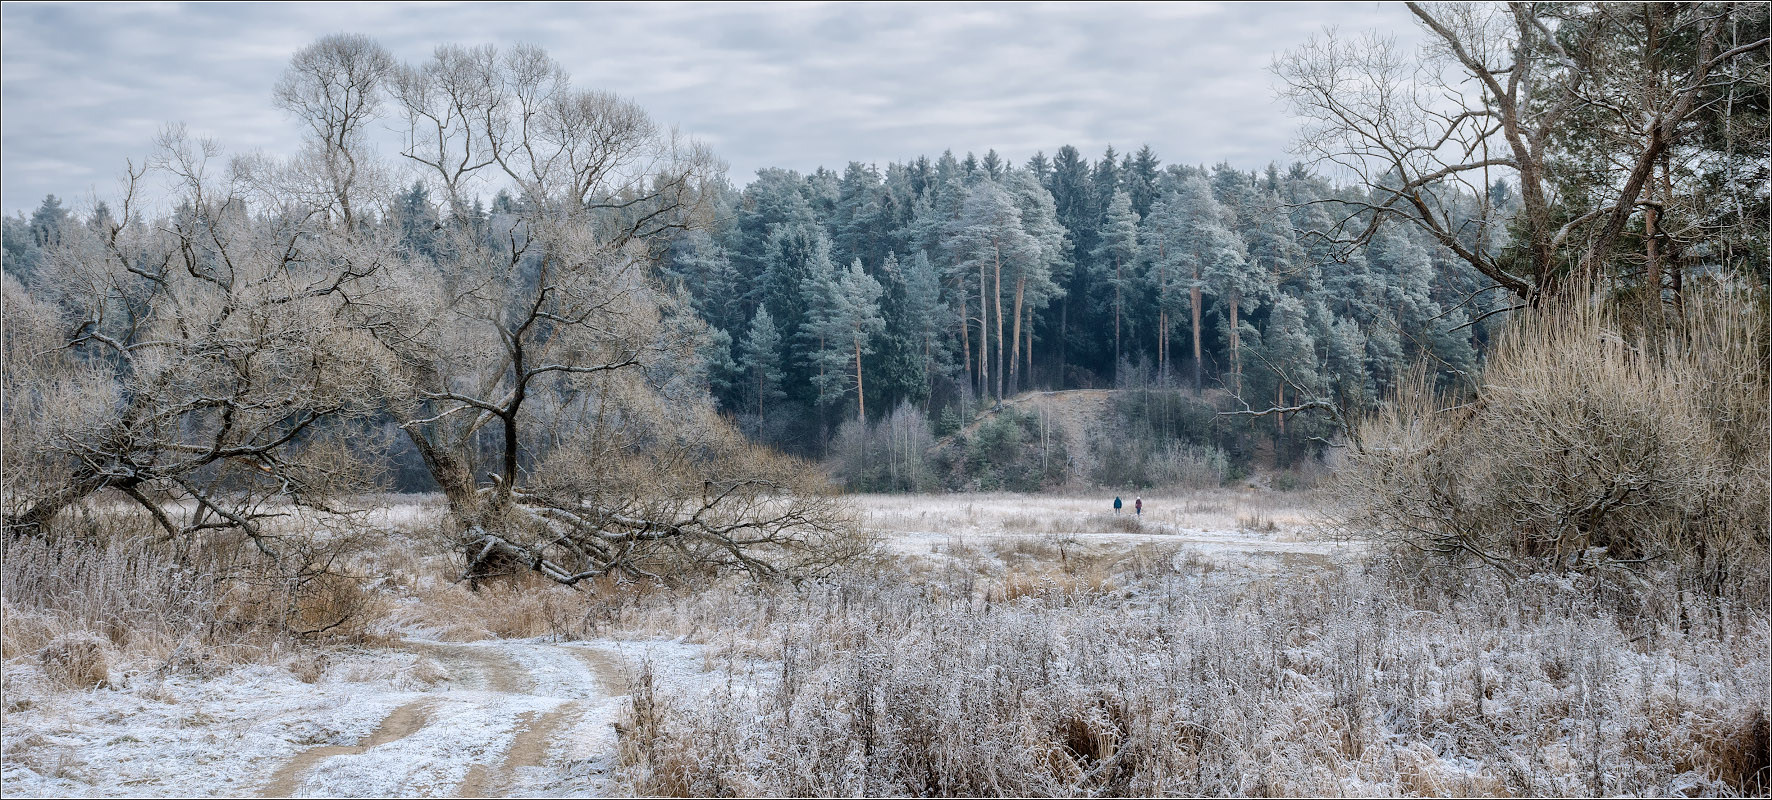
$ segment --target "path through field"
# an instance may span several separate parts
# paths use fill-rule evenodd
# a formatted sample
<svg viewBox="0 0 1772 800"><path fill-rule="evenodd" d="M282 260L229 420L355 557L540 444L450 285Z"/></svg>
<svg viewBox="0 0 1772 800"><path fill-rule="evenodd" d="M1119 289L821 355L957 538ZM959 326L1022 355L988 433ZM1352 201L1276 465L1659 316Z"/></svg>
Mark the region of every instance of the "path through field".
<svg viewBox="0 0 1772 800"><path fill-rule="evenodd" d="M259 793L263 796L417 795L470 797L539 794L557 788L568 762L577 762L590 784L574 788L595 790L615 747L613 724L627 693L620 666L610 653L593 647L516 642L448 643L408 640L404 647L440 663L451 679L449 689L419 697L394 708L364 741L350 746L322 745L298 753L275 772Z"/></svg>
<svg viewBox="0 0 1772 800"><path fill-rule="evenodd" d="M598 796L615 793L616 722L626 708L629 680L646 661L661 684L685 686L702 675L701 647L667 641L613 641L554 643L538 640L494 640L465 643L405 639L390 651L368 651L337 660L311 685L272 668L246 667L221 680L142 681L131 689L70 696L81 701L8 715L9 753L1 785L8 796L235 795L270 797L423 796L427 797ZM15 744L19 734L42 755L33 759Z"/></svg>

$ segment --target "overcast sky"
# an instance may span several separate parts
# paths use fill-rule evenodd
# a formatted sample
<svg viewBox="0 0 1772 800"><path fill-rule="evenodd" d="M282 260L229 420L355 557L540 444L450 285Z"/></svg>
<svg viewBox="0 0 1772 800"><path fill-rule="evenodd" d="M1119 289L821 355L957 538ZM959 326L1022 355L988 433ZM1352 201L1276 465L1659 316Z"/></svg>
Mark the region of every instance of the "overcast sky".
<svg viewBox="0 0 1772 800"><path fill-rule="evenodd" d="M355 4L5 4L0 10L0 203L6 214L31 208L52 192L80 209L113 194L126 158L140 159L163 124L177 121L235 151L294 152L297 134L270 100L270 89L294 50L329 32L372 34L402 60L421 61L437 43L539 43L567 68L577 86L612 90L635 99L655 116L711 144L741 186L762 166L839 169L850 160L878 163L993 147L1016 163L1069 142L1094 159L1110 143L1122 151L1149 143L1165 162L1229 162L1249 170L1287 157L1295 126L1276 96L1268 66L1274 56L1330 24L1349 30L1378 29L1415 41L1406 8L1367 2L1338 4L974 5Z"/></svg>

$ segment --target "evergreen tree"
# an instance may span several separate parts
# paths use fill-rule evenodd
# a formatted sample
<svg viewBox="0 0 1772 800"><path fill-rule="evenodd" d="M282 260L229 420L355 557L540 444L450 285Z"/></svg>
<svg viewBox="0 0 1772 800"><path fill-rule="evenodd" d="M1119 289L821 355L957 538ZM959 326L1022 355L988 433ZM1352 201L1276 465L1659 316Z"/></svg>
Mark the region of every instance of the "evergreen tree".
<svg viewBox="0 0 1772 800"><path fill-rule="evenodd" d="M1171 371L1170 338L1175 322L1189 308L1188 291L1193 281L1186 258L1186 220L1181 211L1181 204L1172 198L1157 198L1152 206L1150 215L1141 220L1139 235L1142 262L1145 266L1143 284L1154 302L1157 317L1156 334L1158 375L1166 380Z"/></svg>
<svg viewBox="0 0 1772 800"><path fill-rule="evenodd" d="M64 230L69 223L70 213L62 204L60 199L52 194L47 196L31 216L30 229L33 242L38 249L47 249L58 246L64 241Z"/></svg>
<svg viewBox="0 0 1772 800"><path fill-rule="evenodd" d="M1050 189L1050 181L1052 173L1052 164L1042 151L1037 151L1035 155L1029 159L1025 166L1025 168L1039 184Z"/></svg>
<svg viewBox="0 0 1772 800"><path fill-rule="evenodd" d="M1322 378L1319 372L1316 345L1310 329L1306 305L1301 299L1282 293L1275 297L1262 338L1262 357L1273 383L1273 407L1278 408L1287 406L1287 391L1303 391L1313 398L1322 392ZM1285 413L1276 413L1274 420L1277 434L1285 436Z"/></svg>
<svg viewBox="0 0 1772 800"><path fill-rule="evenodd" d="M1243 239L1231 228L1229 211L1219 204L1205 178L1195 176L1183 181L1179 195L1185 226L1187 246L1183 252L1183 260L1197 288L1193 294L1196 389L1200 384L1200 294L1208 294L1225 302L1227 311L1227 331L1235 392L1241 392L1241 313L1257 306L1268 284L1266 273L1250 265Z"/></svg>
<svg viewBox="0 0 1772 800"><path fill-rule="evenodd" d="M995 181L1000 180L1004 174L1007 165L993 148L988 150L981 162L981 167L989 179Z"/></svg>
<svg viewBox="0 0 1772 800"><path fill-rule="evenodd" d="M1141 147L1137 154L1130 159L1124 177L1125 187L1131 201L1133 211L1141 218L1148 217L1158 194L1159 160L1148 144Z"/></svg>
<svg viewBox="0 0 1772 800"><path fill-rule="evenodd" d="M1015 201L1023 229L1033 245L1026 260L1013 264L1014 292L1009 378L1012 392L1019 392L1024 384L1032 381L1035 316L1063 292L1062 287L1070 269L1066 231L1059 222L1052 196L1030 172L1012 173L1005 180L1005 187Z"/></svg>
<svg viewBox="0 0 1772 800"><path fill-rule="evenodd" d="M791 344L786 361L790 392L812 385L808 381L817 368L814 358L805 348L808 340L801 334L811 315L819 311L823 298L807 296L808 287L817 287L819 279L827 279L834 272L828 237L816 223L795 223L778 226L770 236L765 271L761 281L763 307L768 308L785 342ZM811 402L815 397L808 395L802 398Z"/></svg>
<svg viewBox="0 0 1772 800"><path fill-rule="evenodd" d="M814 306L800 335L812 346L812 361L817 370L812 380L820 404L829 403L841 398L853 387L857 396L858 419L866 421L863 358L874 351L874 344L885 328L879 305L882 292L880 284L868 274L857 259L847 270L837 270L807 276L803 294Z"/></svg>
<svg viewBox="0 0 1772 800"><path fill-rule="evenodd" d="M750 325L748 334L744 341L738 364L749 379L748 393L754 402L754 409L758 422L758 437L762 429L767 410L771 405L787 396L782 387L785 376L781 358L782 338L767 307L758 310Z"/></svg>
<svg viewBox="0 0 1772 800"><path fill-rule="evenodd" d="M0 217L0 264L6 274L12 275L28 286L33 283L40 257L40 249L35 241L30 223L21 213L18 217Z"/></svg>
<svg viewBox="0 0 1772 800"><path fill-rule="evenodd" d="M1074 146L1064 145L1055 154L1050 187L1059 221L1067 232L1075 259L1059 305L1057 361L1058 373L1062 381L1074 340L1087 341L1087 301L1090 254L1094 252L1099 221L1093 210L1093 193L1088 162Z"/></svg>
<svg viewBox="0 0 1772 800"><path fill-rule="evenodd" d="M1135 285L1136 274L1132 269L1139 254L1138 239L1138 217L1132 210L1129 194L1123 191L1115 191L1112 196L1104 216L1098 243L1093 257L1104 273L1104 283L1112 292L1115 370L1122 359L1122 320L1124 316L1124 301L1127 290Z"/></svg>
<svg viewBox="0 0 1772 800"><path fill-rule="evenodd" d="M1012 283L1016 272L1039 260L1043 254L1040 244L1022 228L1021 215L1012 198L995 183L982 180L967 193L965 203L950 240L949 249L955 269L968 277L976 273L979 299L979 394L993 393L1000 402L1004 392L1005 344L1003 333L1003 273L1006 266L1010 270ZM991 360L994 356L997 381L991 384Z"/></svg>
<svg viewBox="0 0 1772 800"><path fill-rule="evenodd" d="M428 189L420 182L415 181L411 189L396 196L387 219L403 246L408 252L420 257L431 258L437 254L437 245L442 225L436 209L430 202Z"/></svg>
<svg viewBox="0 0 1772 800"><path fill-rule="evenodd" d="M925 252L918 251L904 268L904 300L900 310L898 335L912 346L921 356L922 398L925 404L932 389L931 382L938 371L943 360L944 349L941 334L945 327L942 322L948 316L942 309L940 276Z"/></svg>

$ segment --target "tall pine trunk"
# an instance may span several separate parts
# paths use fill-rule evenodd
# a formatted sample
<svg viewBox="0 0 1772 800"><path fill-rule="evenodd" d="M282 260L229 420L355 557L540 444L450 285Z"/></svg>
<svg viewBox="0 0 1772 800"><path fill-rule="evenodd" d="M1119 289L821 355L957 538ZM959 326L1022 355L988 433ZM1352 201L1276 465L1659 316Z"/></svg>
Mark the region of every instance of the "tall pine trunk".
<svg viewBox="0 0 1772 800"><path fill-rule="evenodd" d="M978 391L981 397L989 394L990 388L989 360L990 346L988 324L990 319L986 265L980 260L979 265L980 307L980 347Z"/></svg>
<svg viewBox="0 0 1772 800"><path fill-rule="evenodd" d="M994 248L993 267L993 295L995 310L995 332L997 345L996 354L997 361L996 382L996 399L999 404L1003 398L1004 386L1004 360L1005 350L1003 338L1003 326L1001 282L1001 257L999 248Z"/></svg>
<svg viewBox="0 0 1772 800"><path fill-rule="evenodd" d="M965 287L962 279L959 286L959 296L960 336L962 341L963 363L964 373L969 382L973 377L972 357L969 332L970 322L967 312L968 301L965 295Z"/></svg>
<svg viewBox="0 0 1772 800"><path fill-rule="evenodd" d="M863 383L862 360L862 344L858 335L854 341L855 364L856 370L858 402L858 419L865 425L866 421L865 408L865 395Z"/></svg>
<svg viewBox="0 0 1772 800"><path fill-rule="evenodd" d="M1121 316L1122 310L1121 283L1122 269L1119 257L1117 255L1115 259L1116 271L1116 276L1114 284L1114 292L1115 298L1114 303L1115 317L1114 322L1115 344L1115 353L1114 374L1117 382L1118 374L1118 368L1121 361Z"/></svg>
<svg viewBox="0 0 1772 800"><path fill-rule="evenodd" d="M1022 311L1025 283L1025 276L1017 277L1013 307L1012 349L1010 357L1010 369L1011 373L1010 388L1011 392L1018 394L1021 390L1021 372L1019 368L1021 351L1022 321Z"/></svg>
<svg viewBox="0 0 1772 800"><path fill-rule="evenodd" d="M1201 332L1202 314L1201 309L1202 291L1198 284L1198 271L1196 267L1194 278L1196 283L1190 290L1192 325L1193 363L1193 381L1195 394L1202 392L1202 339Z"/></svg>
<svg viewBox="0 0 1772 800"><path fill-rule="evenodd" d="M1659 224L1665 202L1672 197L1664 193L1657 202L1655 182L1651 180L1646 186L1644 206L1644 235L1646 243L1646 272L1642 282L1643 307L1651 314L1650 320L1660 320L1661 306L1662 266L1659 238ZM1657 54L1657 16L1654 4L1645 4L1643 8L1647 30L1645 54L1650 69L1646 71L1642 96L1642 104L1645 115L1650 115L1659 100L1656 83L1659 74Z"/></svg>
<svg viewBox="0 0 1772 800"><path fill-rule="evenodd" d="M1239 293L1235 289L1230 293L1229 302L1230 340L1231 355L1233 362L1233 381L1235 396L1241 398L1241 381L1240 340L1238 324Z"/></svg>

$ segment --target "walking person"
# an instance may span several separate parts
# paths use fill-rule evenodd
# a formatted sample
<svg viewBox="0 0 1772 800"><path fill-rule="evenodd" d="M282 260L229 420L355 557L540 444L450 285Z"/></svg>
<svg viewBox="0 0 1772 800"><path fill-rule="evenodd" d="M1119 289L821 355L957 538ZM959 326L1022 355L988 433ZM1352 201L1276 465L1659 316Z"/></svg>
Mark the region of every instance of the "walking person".
<svg viewBox="0 0 1772 800"><path fill-rule="evenodd" d="M1135 498L1135 515L1142 517L1142 497Z"/></svg>
<svg viewBox="0 0 1772 800"><path fill-rule="evenodd" d="M1120 514L1122 507L1122 498L1116 495L1113 505L1116 514Z"/></svg>

